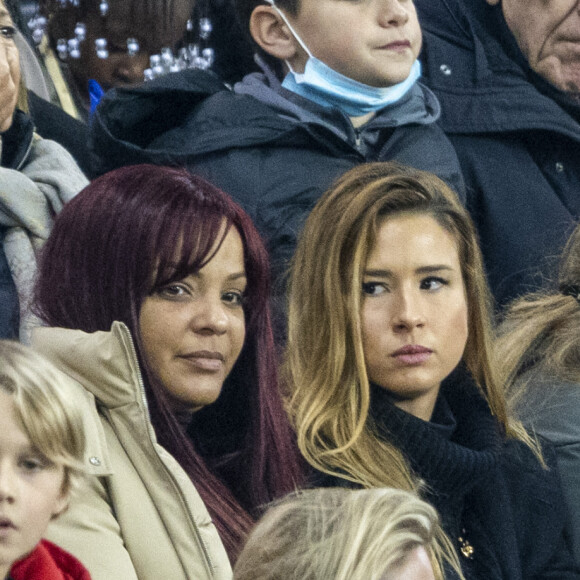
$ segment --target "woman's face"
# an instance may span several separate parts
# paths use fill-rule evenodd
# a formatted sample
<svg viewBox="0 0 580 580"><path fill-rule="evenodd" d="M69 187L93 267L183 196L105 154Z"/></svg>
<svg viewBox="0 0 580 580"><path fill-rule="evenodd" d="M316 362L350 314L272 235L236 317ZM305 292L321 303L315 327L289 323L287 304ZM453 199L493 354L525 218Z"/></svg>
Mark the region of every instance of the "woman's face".
<svg viewBox="0 0 580 580"><path fill-rule="evenodd" d="M8 130L12 123L12 119L18 96L20 77L20 72L18 52L14 41L15 29L11 19L10 15L3 2L0 0L0 133Z"/></svg>
<svg viewBox="0 0 580 580"><path fill-rule="evenodd" d="M454 237L428 214L402 214L385 219L381 226L364 271L361 308L362 336L366 367L370 380L383 387L391 394L395 404L408 412L425 420L430 420L442 380L457 366L463 354L468 334L468 308L458 252Z"/></svg>
<svg viewBox="0 0 580 580"><path fill-rule="evenodd" d="M176 411L194 411L214 402L218 398L225 380L240 354L245 339L245 319L243 307L243 298L247 283L244 262L244 252L241 237L233 226L226 236L218 252L202 269L180 281L171 283L157 290L144 300L139 317L139 323L144 355L156 380L162 385L170 396Z"/></svg>

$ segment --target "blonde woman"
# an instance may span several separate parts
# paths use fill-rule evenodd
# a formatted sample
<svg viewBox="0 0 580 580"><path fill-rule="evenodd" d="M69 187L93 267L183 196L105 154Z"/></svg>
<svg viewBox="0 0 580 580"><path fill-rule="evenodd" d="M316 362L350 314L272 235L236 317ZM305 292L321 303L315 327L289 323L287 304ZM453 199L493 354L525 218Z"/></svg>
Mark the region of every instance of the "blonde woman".
<svg viewBox="0 0 580 580"><path fill-rule="evenodd" d="M295 257L290 286L287 380L292 393L290 409L303 455L319 475L318 484L366 487L391 486L405 490L422 489L423 496L440 511L443 528L460 551L465 575L470 579L501 580L580 577L563 542L562 527L564 508L557 474L542 466L541 454L520 424L510 418L491 361L490 300L472 221L451 190L435 176L396 164L363 165L345 174L321 199L307 220Z"/></svg>
<svg viewBox="0 0 580 580"><path fill-rule="evenodd" d="M443 580L442 562L446 557L455 570L459 570L459 563L439 525L437 513L434 508L410 492L388 488L364 490L349 490L337 488L318 488L297 493L273 505L258 524L248 540L234 568L234 580L406 580Z"/></svg>
<svg viewBox="0 0 580 580"><path fill-rule="evenodd" d="M569 239L561 259L557 283L552 288L522 297L511 304L502 323L497 344L498 363L508 389L508 403L520 419L534 431L550 440L556 448L557 460L569 512L567 527L576 561L580 562L580 325L580 226L577 226Z"/></svg>

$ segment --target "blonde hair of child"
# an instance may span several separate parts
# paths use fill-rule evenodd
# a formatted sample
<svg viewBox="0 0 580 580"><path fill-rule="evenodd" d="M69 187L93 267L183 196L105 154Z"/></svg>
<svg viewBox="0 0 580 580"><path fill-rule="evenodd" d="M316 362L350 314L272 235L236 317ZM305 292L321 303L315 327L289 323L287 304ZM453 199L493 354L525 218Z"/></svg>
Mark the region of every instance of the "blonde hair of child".
<svg viewBox="0 0 580 580"><path fill-rule="evenodd" d="M83 474L83 462L86 440L81 411L69 403L63 385L68 379L62 374L48 361L30 348L13 341L1 340L0 345L0 390L12 396L16 418L34 448L50 462L64 467L63 492L68 493L75 488Z"/></svg>
<svg viewBox="0 0 580 580"><path fill-rule="evenodd" d="M368 490L352 490L341 488L322 488L298 492L273 505L259 522L249 538L234 568L234 580L379 580L403 562L408 554L417 547L424 547L428 554L437 580L443 580L443 566L446 561L463 579L456 553L441 528L435 509L412 493L391 488L379 488Z"/></svg>

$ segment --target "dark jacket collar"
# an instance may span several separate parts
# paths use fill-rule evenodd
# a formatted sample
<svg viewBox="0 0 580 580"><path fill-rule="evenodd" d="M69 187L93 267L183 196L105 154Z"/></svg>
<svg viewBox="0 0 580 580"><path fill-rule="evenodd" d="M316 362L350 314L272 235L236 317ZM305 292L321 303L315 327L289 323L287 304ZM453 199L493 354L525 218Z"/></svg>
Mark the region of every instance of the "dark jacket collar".
<svg viewBox="0 0 580 580"><path fill-rule="evenodd" d="M347 122L350 126L350 120L348 116L336 108L327 108L307 99L284 88L272 69L263 61L258 61L262 68L262 72L249 74L240 82L235 85L233 90L238 94L247 94L268 105L278 114L302 123L316 123L333 127ZM440 114L440 106L435 96L428 88L417 82L402 100L379 111L364 127L373 128L391 127L409 124L430 124L436 121Z"/></svg>
<svg viewBox="0 0 580 580"><path fill-rule="evenodd" d="M19 169L25 161L30 149L33 137L34 130L34 126L30 117L20 110L17 109L14 114L12 125L6 132L2 133L2 151L1 166L10 169Z"/></svg>
<svg viewBox="0 0 580 580"><path fill-rule="evenodd" d="M94 115L91 130L94 151L107 151L96 170L99 174L110 169L107 160L122 158L125 164L149 162L160 164L183 164L198 155L216 154L236 148L259 146L277 146L303 148L316 144L316 149L327 149L329 154L338 157L352 155L361 158L361 152L355 148L355 132L348 118L338 111L329 112L313 103L307 107L291 98L271 74L250 74L233 92L213 74L205 71L191 70L165 76L136 88L114 89L106 94ZM402 124L432 125L440 114L439 104L433 92L418 83L408 99L379 114L365 126L365 131L374 133L385 128L394 129Z"/></svg>

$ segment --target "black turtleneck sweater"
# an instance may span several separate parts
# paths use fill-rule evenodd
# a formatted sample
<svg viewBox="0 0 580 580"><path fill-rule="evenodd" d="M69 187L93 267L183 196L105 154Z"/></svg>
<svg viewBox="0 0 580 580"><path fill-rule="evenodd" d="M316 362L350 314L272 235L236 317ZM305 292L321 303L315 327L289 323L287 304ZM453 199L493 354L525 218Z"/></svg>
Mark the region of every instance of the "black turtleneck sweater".
<svg viewBox="0 0 580 580"><path fill-rule="evenodd" d="M415 474L425 482L425 498L436 507L440 515L445 530L454 541L461 537L472 545L476 551L474 559L480 560L478 552L482 550L489 551L487 538L472 539L473 529L479 525L470 521L472 512L466 512L465 508L472 500L471 496L478 487L493 480L500 467L502 443L498 427L485 400L470 381L460 381L453 379L446 384L437 402L431 422L424 421L399 409L391 403L386 390L376 385L372 386L371 413L380 434L393 443L403 452Z"/></svg>
<svg viewBox="0 0 580 580"><path fill-rule="evenodd" d="M371 385L371 414L380 435L394 444L403 452L414 472L424 483L424 498L437 508L445 531L456 545L467 580L512 580L545 579L562 580L580 577L563 539L564 506L557 473L554 469L544 470L530 449L520 441L506 440L486 401L467 372L459 368L443 383L431 422L424 421L394 406L384 388ZM348 486L347 482L337 478L317 477L316 484ZM467 545L473 548L472 558L467 558L460 550ZM546 448L546 459L551 466L555 465L551 449ZM454 576L448 571L448 580Z"/></svg>

